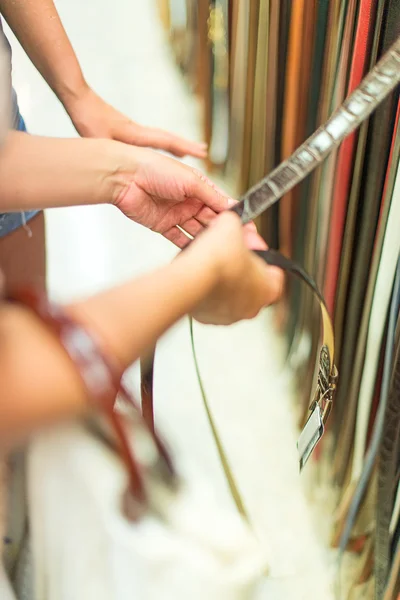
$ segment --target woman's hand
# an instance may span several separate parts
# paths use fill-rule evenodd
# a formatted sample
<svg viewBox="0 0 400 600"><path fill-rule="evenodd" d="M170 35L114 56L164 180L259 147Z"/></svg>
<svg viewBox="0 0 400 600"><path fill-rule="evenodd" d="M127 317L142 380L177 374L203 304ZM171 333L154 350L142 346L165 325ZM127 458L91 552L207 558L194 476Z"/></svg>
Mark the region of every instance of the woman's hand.
<svg viewBox="0 0 400 600"><path fill-rule="evenodd" d="M188 242L188 238L177 226L185 230L193 238L199 233L222 211L234 205L236 201L230 198L220 190L201 172L178 161L150 150L135 149L125 146L120 149L125 152L124 165L119 168L116 179L120 188L113 203L128 217L154 231L160 233L182 249ZM132 167L132 156L136 165Z"/></svg>
<svg viewBox="0 0 400 600"><path fill-rule="evenodd" d="M283 272L278 268L269 266L259 257L248 249L266 249L265 243L256 235L254 225L242 227L239 219L234 213L225 213L214 220L207 231L200 235L183 254L188 261L190 252L193 269L204 267L214 271L214 284L210 288L209 292L198 304L192 314L195 319L205 324L226 325L242 320L254 318L262 308L279 300L283 287Z"/></svg>
<svg viewBox="0 0 400 600"><path fill-rule="evenodd" d="M66 108L77 131L83 137L102 138L111 139L132 145L143 146L166 151L176 156L181 157L188 155L200 158L205 158L207 154L207 145L190 141L168 132L160 129L143 126L133 121L108 104L88 86L78 97L66 104Z"/></svg>
<svg viewBox="0 0 400 600"><path fill-rule="evenodd" d="M178 227L182 227L193 238L221 212L234 205L235 201L219 190L200 172L160 153L110 140L75 138L66 139L46 138L13 131L8 136L0 159L0 211L7 212L58 207L97 204L114 204L133 220L163 235L178 246L184 247L189 239Z"/></svg>

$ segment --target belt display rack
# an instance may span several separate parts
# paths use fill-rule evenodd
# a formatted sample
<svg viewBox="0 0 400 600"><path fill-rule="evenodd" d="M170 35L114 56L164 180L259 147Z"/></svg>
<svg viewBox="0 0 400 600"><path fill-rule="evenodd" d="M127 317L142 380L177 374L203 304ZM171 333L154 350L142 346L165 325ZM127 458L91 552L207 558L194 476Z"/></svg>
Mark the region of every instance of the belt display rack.
<svg viewBox="0 0 400 600"><path fill-rule="evenodd" d="M306 179L285 193L280 202L258 217L258 225L268 244L304 268L321 290L334 325L336 365L339 373L335 398L326 434L309 461L315 482L323 483L337 505L331 518L331 545L337 549L342 563L353 564L340 579L340 599L397 600L400 596L400 236L400 105L398 84L374 112ZM288 158L319 127L324 124L400 37L400 1L394 0L158 0L174 48L174 24L185 18L185 26L179 25L187 50L185 64L179 63L203 105L204 138L210 145L209 168L221 171L235 194L248 199L257 182ZM295 280L287 281L284 297L276 311L276 327L287 339L288 356L299 384L296 399L300 427L307 421L310 396L321 370L317 348L321 319L319 308L308 288ZM261 193L256 201L275 191L273 185ZM241 216L252 205L243 203Z"/></svg>

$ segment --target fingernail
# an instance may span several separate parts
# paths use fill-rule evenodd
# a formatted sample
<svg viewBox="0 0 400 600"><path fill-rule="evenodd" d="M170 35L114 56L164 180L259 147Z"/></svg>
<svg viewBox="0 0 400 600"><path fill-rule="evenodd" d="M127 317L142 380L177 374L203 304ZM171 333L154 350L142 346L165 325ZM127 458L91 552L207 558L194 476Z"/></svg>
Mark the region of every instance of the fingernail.
<svg viewBox="0 0 400 600"><path fill-rule="evenodd" d="M200 143L199 142L200 147L204 149L208 149L208 144L204 142Z"/></svg>
<svg viewBox="0 0 400 600"><path fill-rule="evenodd" d="M227 200L229 208L230 207L231 207L235 206L238 202L238 201L231 198L228 198Z"/></svg>

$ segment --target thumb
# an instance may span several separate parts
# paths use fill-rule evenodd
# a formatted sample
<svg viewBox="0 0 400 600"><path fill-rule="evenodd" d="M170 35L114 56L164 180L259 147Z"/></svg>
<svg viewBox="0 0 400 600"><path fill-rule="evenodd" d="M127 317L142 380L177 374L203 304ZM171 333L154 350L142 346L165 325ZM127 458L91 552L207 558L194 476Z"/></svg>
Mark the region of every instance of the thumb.
<svg viewBox="0 0 400 600"><path fill-rule="evenodd" d="M210 208L217 213L224 211L233 206L236 202L215 185L211 180L202 173L196 169L188 168L189 177L185 183L184 188L185 196L195 198Z"/></svg>

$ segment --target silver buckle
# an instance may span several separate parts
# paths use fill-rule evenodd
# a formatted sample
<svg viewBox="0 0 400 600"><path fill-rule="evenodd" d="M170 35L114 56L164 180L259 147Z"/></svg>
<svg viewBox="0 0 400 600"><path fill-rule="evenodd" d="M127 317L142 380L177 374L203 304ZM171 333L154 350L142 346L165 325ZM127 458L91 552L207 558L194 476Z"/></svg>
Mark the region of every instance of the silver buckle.
<svg viewBox="0 0 400 600"><path fill-rule="evenodd" d="M325 429L325 425L331 409L334 391L335 391L338 374L335 365L331 370L331 363L328 348L324 345L321 350L319 363L319 367L317 388L310 409L311 413L301 433L297 443L297 448L299 453L300 471L301 472L319 441L322 437Z"/></svg>
<svg viewBox="0 0 400 600"><path fill-rule="evenodd" d="M316 403L301 433L297 443L297 448L299 453L300 469L301 472L306 463L320 439L321 439L324 432L324 422L323 424L321 409L318 403Z"/></svg>

